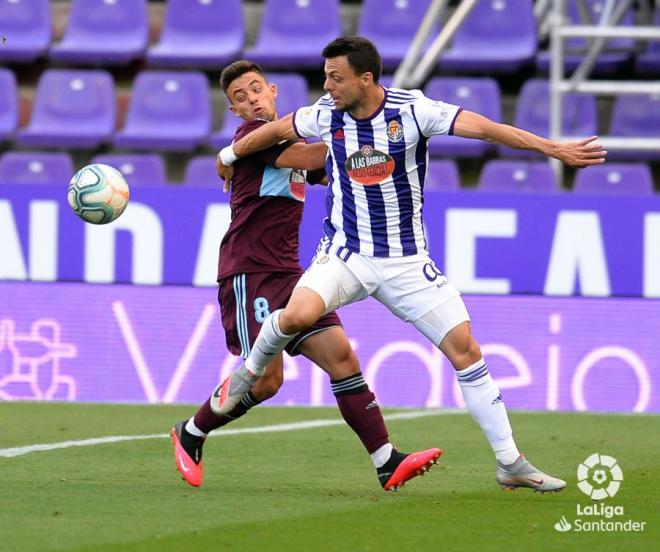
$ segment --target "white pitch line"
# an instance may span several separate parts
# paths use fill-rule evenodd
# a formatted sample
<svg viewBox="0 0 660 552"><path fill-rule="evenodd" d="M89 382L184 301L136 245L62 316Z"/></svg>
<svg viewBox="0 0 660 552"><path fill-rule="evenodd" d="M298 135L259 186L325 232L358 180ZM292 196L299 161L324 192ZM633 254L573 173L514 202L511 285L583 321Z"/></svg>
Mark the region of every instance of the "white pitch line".
<svg viewBox="0 0 660 552"><path fill-rule="evenodd" d="M26 455L35 452L39 452L76 447L90 446L121 442L169 438L170 434L151 434L149 435L137 435L111 436L46 444L37 444L25 446L0 449L0 457L8 458ZM238 429L229 429L210 434L213 437L217 437L246 434L284 432L331 426L344 425L344 421L340 419L320 419L300 422L251 427ZM464 410L452 409L428 410L397 413L384 416L386 421L405 420L433 416L464 413Z"/></svg>

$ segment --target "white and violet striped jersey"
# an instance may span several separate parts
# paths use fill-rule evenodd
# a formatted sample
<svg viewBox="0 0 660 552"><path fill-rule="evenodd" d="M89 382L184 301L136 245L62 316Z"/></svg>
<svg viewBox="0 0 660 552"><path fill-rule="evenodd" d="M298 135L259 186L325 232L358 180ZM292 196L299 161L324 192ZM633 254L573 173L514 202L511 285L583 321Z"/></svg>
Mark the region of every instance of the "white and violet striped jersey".
<svg viewBox="0 0 660 552"><path fill-rule="evenodd" d="M458 106L428 99L418 90L391 89L385 89L385 98L379 109L368 119L356 119L349 112L336 109L331 96L325 95L311 106L300 108L294 113L293 122L297 134L303 138L320 137L328 147L326 170L330 181L326 198L327 216L324 222L324 233L334 245L344 246L353 252L376 257L398 257L416 254L426 249L422 218L423 191L428 161L427 139L434 134L451 134L456 116L460 110Z"/></svg>

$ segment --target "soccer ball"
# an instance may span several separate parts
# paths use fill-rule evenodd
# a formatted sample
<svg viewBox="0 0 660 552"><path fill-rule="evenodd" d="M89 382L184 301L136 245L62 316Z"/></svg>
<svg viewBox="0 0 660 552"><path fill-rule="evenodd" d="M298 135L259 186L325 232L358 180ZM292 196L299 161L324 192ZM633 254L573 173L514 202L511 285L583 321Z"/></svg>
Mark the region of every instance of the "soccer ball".
<svg viewBox="0 0 660 552"><path fill-rule="evenodd" d="M76 214L85 221L94 224L105 224L113 221L121 215L126 207L129 199L129 187L123 175L115 168L105 164L91 164L80 169L72 178L69 184L67 196L68 203Z"/></svg>

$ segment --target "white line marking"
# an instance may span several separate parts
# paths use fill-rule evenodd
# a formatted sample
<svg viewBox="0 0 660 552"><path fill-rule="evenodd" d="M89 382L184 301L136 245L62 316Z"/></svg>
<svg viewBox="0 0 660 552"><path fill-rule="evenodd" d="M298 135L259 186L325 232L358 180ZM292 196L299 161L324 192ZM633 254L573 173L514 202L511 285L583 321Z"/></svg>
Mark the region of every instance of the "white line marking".
<svg viewBox="0 0 660 552"><path fill-rule="evenodd" d="M39 452L76 447L90 446L120 442L170 438L169 434L152 434L144 435L111 436L47 444L37 444L19 447L0 449L0 457L8 458L26 455L35 452ZM299 422L252 427L237 429L227 429L211 434L211 437L217 437L246 434L281 432L342 425L346 424L343 419L319 419ZM452 409L428 410L396 413L384 416L385 420L389 421L415 419L423 417L464 413L464 410Z"/></svg>

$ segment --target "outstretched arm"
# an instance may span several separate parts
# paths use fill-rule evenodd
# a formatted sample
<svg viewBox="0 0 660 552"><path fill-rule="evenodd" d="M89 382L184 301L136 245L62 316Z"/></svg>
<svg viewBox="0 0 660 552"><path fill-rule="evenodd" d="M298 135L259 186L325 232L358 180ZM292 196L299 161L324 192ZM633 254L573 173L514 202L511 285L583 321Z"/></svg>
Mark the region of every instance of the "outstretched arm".
<svg viewBox="0 0 660 552"><path fill-rule="evenodd" d="M263 125L235 143L222 149L216 158L216 169L220 177L224 180L230 180L233 172L229 168L236 159L264 150L283 141L290 140L297 141L299 138L294 129L292 119L293 113L282 118Z"/></svg>
<svg viewBox="0 0 660 552"><path fill-rule="evenodd" d="M607 153L597 141L597 136L593 136L577 142L562 143L546 139L524 130L508 125L497 123L483 116L473 112L463 110L458 114L454 123L454 135L463 137L483 140L517 149L523 149L537 152L560 160L570 167L580 168L603 163Z"/></svg>
<svg viewBox="0 0 660 552"><path fill-rule="evenodd" d="M304 144L301 141L290 146L281 153L275 162L276 168L287 168L309 170L313 170L323 168L325 164L327 149L324 143Z"/></svg>

